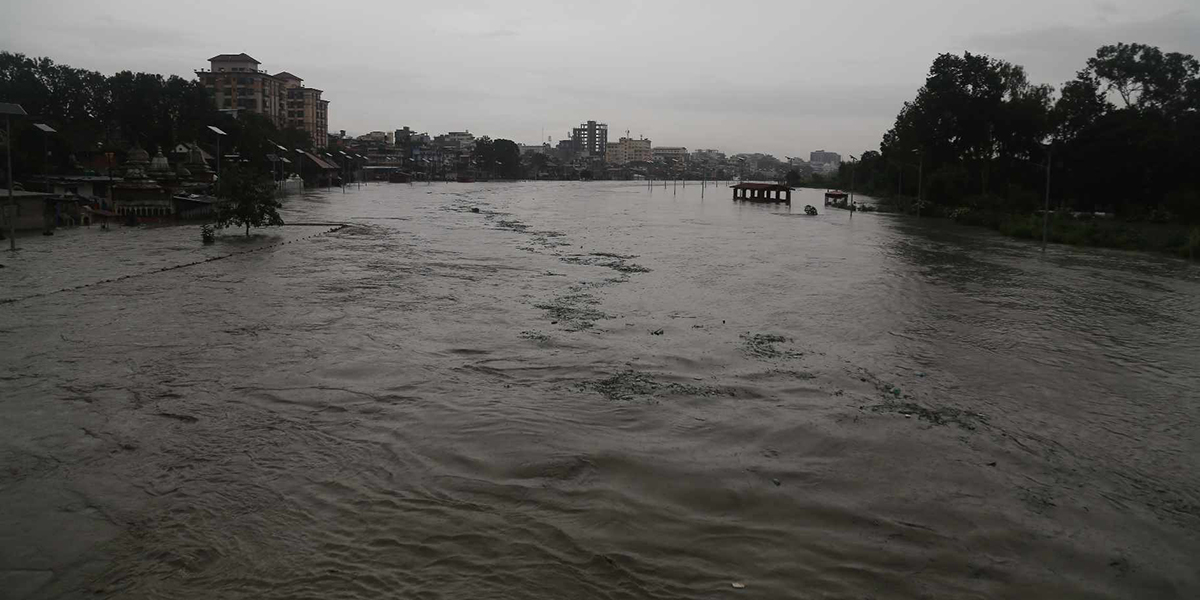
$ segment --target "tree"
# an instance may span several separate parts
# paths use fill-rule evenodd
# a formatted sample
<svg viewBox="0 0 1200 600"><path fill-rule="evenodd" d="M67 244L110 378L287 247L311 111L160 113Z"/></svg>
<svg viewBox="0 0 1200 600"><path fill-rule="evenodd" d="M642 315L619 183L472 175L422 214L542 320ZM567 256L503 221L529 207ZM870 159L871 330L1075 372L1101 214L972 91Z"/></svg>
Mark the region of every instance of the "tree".
<svg viewBox="0 0 1200 600"><path fill-rule="evenodd" d="M1042 143L1049 131L1052 87L1030 83L1022 66L968 52L962 55L942 54L934 60L925 83L918 91L916 98L903 106L892 129L885 134L880 147L883 160L860 165L857 172L859 180L881 187L895 188L906 167L920 160L924 163L926 198L936 205L953 206L972 190L981 195L1008 194L1014 189L1033 186L1035 175L1023 162L1040 155Z"/></svg>
<svg viewBox="0 0 1200 600"><path fill-rule="evenodd" d="M1111 109L1111 105L1104 98L1099 80L1091 73L1085 70L1079 72L1075 80L1069 81L1064 85L1052 111L1052 123L1055 139L1060 144L1069 143L1078 137L1080 133L1090 126Z"/></svg>
<svg viewBox="0 0 1200 600"><path fill-rule="evenodd" d="M496 166L498 174L507 179L516 179L521 177L521 166L520 147L514 142L507 139L496 139L492 144L492 164Z"/></svg>
<svg viewBox="0 0 1200 600"><path fill-rule="evenodd" d="M247 238L250 227L279 226L285 224L277 210L282 206L274 194L274 185L271 180L260 173L249 171L239 167L233 167L222 171L222 189L226 192L227 198L219 208L217 219L218 227L225 227L230 225L245 226Z"/></svg>
<svg viewBox="0 0 1200 600"><path fill-rule="evenodd" d="M1118 43L1104 46L1097 50L1096 56L1087 61L1087 71L1104 83L1106 92L1116 92L1126 107L1141 110L1151 109L1177 113L1187 108L1197 76L1200 72L1200 62L1191 56L1173 52L1163 53L1159 48L1141 44Z"/></svg>

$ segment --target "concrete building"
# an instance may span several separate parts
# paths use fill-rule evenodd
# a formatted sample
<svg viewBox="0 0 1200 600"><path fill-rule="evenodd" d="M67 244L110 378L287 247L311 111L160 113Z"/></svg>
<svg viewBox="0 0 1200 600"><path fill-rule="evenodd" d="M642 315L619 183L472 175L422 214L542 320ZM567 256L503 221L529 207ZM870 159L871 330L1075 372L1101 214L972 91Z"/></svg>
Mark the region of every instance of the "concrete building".
<svg viewBox="0 0 1200 600"><path fill-rule="evenodd" d="M819 150L810 153L810 163L819 164L831 165L835 166L840 165L841 161L840 155L834 152L828 152L823 150Z"/></svg>
<svg viewBox="0 0 1200 600"><path fill-rule="evenodd" d="M53 229L52 218L54 207L55 195L50 193L15 190L11 193L13 204L9 204L8 193L5 189L0 209L2 232L4 236L8 234L10 219L12 223L12 228L16 230L40 230L47 231Z"/></svg>
<svg viewBox="0 0 1200 600"><path fill-rule="evenodd" d="M323 148L328 146L328 101L321 98L323 91L319 89L304 87L303 79L285 71L273 76L284 84L287 98L286 111L286 125L303 130L309 134L315 147Z"/></svg>
<svg viewBox="0 0 1200 600"><path fill-rule="evenodd" d="M660 146L652 148L652 155L655 161L661 160L668 162L674 162L680 164L686 163L689 158L687 148L683 147Z"/></svg>
<svg viewBox="0 0 1200 600"><path fill-rule="evenodd" d="M438 136L434 139L435 143L448 147L455 147L466 150L474 148L475 142L475 136L468 131L456 132L452 131Z"/></svg>
<svg viewBox="0 0 1200 600"><path fill-rule="evenodd" d="M726 159L726 154L715 149L699 149L694 151L691 156L693 161L709 163L723 163Z"/></svg>
<svg viewBox="0 0 1200 600"><path fill-rule="evenodd" d="M548 155L552 153L553 149L548 142L540 145L535 145L519 144L519 150L521 155L524 156L534 154L543 154Z"/></svg>
<svg viewBox="0 0 1200 600"><path fill-rule="evenodd" d="M216 107L220 110L243 110L267 116L280 128L286 125L285 115L286 93L283 82L259 69L260 62L244 53L236 54L219 54L209 59L211 69L195 71L199 80L212 95Z"/></svg>
<svg viewBox="0 0 1200 600"><path fill-rule="evenodd" d="M245 53L235 54L220 54L209 59L210 69L195 71L199 81L212 95L215 106L220 110L253 112L268 117L279 127L293 126L308 132L316 147L326 147L328 140L328 101L321 98L322 90L304 87L302 79L287 72L271 75L259 68L261 63Z"/></svg>
<svg viewBox="0 0 1200 600"><path fill-rule="evenodd" d="M606 148L605 161L612 165L621 165L633 162L649 162L653 160L652 145L650 139L635 139L627 137L622 137L616 142L608 143Z"/></svg>
<svg viewBox="0 0 1200 600"><path fill-rule="evenodd" d="M394 145L395 136L395 132L374 131L358 136L357 140L365 142L370 142L389 145L390 146Z"/></svg>
<svg viewBox="0 0 1200 600"><path fill-rule="evenodd" d="M604 158L608 145L608 125L591 120L572 130L571 139L575 152L585 152L589 157Z"/></svg>

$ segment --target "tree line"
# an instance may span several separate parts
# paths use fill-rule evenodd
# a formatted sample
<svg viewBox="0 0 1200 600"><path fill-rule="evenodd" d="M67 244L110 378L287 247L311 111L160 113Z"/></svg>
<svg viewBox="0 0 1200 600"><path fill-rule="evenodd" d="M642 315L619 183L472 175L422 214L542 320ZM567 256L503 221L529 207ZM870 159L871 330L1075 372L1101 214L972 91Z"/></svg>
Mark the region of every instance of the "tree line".
<svg viewBox="0 0 1200 600"><path fill-rule="evenodd" d="M1052 86L1030 82L1023 67L976 53L938 55L914 100L905 103L891 128L884 134L878 151L864 151L859 160L842 164L836 182L869 194L893 196L900 210L916 211L916 198L921 198L924 213L977 219L1009 214L1029 214L1041 209L1049 166L1051 210L1112 214L1123 220L1200 225L1200 63L1194 57L1145 45L1120 43L1101 47L1071 81L1066 82L1056 94Z"/></svg>

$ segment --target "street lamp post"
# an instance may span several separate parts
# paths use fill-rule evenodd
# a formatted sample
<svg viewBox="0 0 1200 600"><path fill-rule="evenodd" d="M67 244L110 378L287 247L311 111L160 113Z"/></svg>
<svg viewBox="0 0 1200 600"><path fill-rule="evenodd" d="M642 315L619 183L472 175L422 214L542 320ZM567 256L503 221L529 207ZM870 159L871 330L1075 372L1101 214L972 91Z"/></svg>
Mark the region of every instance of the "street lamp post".
<svg viewBox="0 0 1200 600"><path fill-rule="evenodd" d="M15 233L16 208L13 190L12 156L14 148L14 142L11 132L11 116L27 116L26 112L19 104L0 103L0 113L5 115L7 149L6 153L8 182L8 203L9 213L7 217L9 227L10 251L16 252Z"/></svg>
<svg viewBox="0 0 1200 600"><path fill-rule="evenodd" d="M221 189L221 174L220 176L221 164L220 139L227 134L219 128L210 125L208 127L212 132L216 134L216 149L217 153L216 160L217 167L216 172L217 183L216 188L216 196L219 201Z"/></svg>
<svg viewBox="0 0 1200 600"><path fill-rule="evenodd" d="M285 159L283 153L287 153L287 149L280 145L274 142L269 142L279 150L279 154L276 155L277 177L278 179L277 184L278 192L282 195L286 195L286 186L284 178L284 167L283 167Z"/></svg>
<svg viewBox="0 0 1200 600"><path fill-rule="evenodd" d="M851 154L852 155L848 155L851 160L851 173L850 196L850 201L852 207L854 203L855 172L856 170L856 165L858 161L857 157Z"/></svg>
<svg viewBox="0 0 1200 600"><path fill-rule="evenodd" d="M303 149L294 149L299 155L297 166L297 173L299 178L300 194L303 195L305 184L303 180L303 164L305 156Z"/></svg>
<svg viewBox="0 0 1200 600"><path fill-rule="evenodd" d="M42 140L43 149L40 163L42 172L43 179L47 178L48 174L47 165L47 157L49 156L48 145L49 135L57 132L54 128L47 124L43 123L35 123L33 126L43 133Z"/></svg>
<svg viewBox="0 0 1200 600"><path fill-rule="evenodd" d="M340 150L337 152L343 156L342 167L343 174L341 183L342 190L345 194L346 179L349 175L349 171L348 167L349 157L345 152Z"/></svg>
<svg viewBox="0 0 1200 600"><path fill-rule="evenodd" d="M917 218L920 218L921 206L923 202L923 153L918 152L919 156L918 173L919 173L918 184L917 213Z"/></svg>

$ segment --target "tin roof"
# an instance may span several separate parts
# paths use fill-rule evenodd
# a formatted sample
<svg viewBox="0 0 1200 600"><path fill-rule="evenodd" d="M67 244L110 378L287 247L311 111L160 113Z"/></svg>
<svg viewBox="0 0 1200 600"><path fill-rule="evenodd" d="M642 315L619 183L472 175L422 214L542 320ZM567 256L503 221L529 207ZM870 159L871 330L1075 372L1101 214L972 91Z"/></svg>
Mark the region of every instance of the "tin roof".
<svg viewBox="0 0 1200 600"><path fill-rule="evenodd" d="M311 160L320 168L328 170L339 170L340 167L335 166L324 160L309 152L302 153Z"/></svg>

